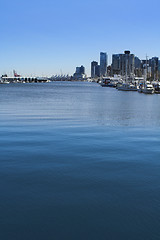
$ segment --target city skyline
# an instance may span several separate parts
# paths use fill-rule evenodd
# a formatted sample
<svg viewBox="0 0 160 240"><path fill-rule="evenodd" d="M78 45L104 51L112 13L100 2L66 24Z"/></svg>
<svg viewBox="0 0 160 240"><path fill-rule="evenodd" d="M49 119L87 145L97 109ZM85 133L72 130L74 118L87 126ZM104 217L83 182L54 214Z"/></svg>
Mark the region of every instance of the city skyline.
<svg viewBox="0 0 160 240"><path fill-rule="evenodd" d="M141 1L127 2L126 0L118 1L106 1L102 0L98 2L89 0L77 2L71 0L54 2L50 0L43 1L41 0L22 2L18 0L13 1L9 0L6 1L2 0L0 4L1 10L1 20L0 29L1 33L0 46L0 51L1 55L0 62L0 74L11 73L14 68L18 73L26 75L43 75L50 76L53 74L68 74L72 75L75 71L76 66L85 66L87 75L90 76L90 64L93 60L99 62L99 52L107 52L108 56L108 64L111 63L113 53L123 53L123 51L128 49L141 59L145 59L146 54L151 58L155 56L160 57L160 51L159 40L160 34L158 31L158 11L160 4L157 0L153 0L152 5L146 4L146 1Z"/></svg>

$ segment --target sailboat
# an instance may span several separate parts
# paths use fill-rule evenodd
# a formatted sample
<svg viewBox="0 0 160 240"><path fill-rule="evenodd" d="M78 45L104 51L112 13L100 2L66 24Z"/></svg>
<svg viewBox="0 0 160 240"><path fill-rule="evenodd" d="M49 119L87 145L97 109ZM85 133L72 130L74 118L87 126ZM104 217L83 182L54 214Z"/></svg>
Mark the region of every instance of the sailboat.
<svg viewBox="0 0 160 240"><path fill-rule="evenodd" d="M159 94L160 94L160 82L158 81L157 81L153 83L154 91L154 93Z"/></svg>
<svg viewBox="0 0 160 240"><path fill-rule="evenodd" d="M144 83L142 87L141 88L141 92L147 94L153 94L154 92L154 88L152 84L148 81L147 80L147 55L146 57L146 69Z"/></svg>
<svg viewBox="0 0 160 240"><path fill-rule="evenodd" d="M126 64L125 69L126 67L125 73L126 71L125 76L125 81L121 84L123 85L118 86L117 89L123 91L137 91L137 86L132 83L128 82L128 78L127 71L128 63L127 65L128 62L126 58Z"/></svg>

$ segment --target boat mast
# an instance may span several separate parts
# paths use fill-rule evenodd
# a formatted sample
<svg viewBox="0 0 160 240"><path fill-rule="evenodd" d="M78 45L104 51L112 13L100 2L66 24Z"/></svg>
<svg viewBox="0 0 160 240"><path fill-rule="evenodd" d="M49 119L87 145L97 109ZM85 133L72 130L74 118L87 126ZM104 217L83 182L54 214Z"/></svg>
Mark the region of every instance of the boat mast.
<svg viewBox="0 0 160 240"><path fill-rule="evenodd" d="M126 64L125 69L126 67L125 72L125 81L127 84L127 56L126 58Z"/></svg>
<svg viewBox="0 0 160 240"><path fill-rule="evenodd" d="M147 72L148 74L147 62L148 58L147 60L147 53L146 56L146 66L145 79L145 84L147 80L147 74L148 76Z"/></svg>

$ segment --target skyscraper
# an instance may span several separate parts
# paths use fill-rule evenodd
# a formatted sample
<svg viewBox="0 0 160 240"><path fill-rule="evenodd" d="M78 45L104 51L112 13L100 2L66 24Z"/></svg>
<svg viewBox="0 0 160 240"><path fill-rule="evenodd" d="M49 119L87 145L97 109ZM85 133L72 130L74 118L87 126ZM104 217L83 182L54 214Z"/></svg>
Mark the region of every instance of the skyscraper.
<svg viewBox="0 0 160 240"><path fill-rule="evenodd" d="M134 64L136 69L140 69L141 67L141 61L136 55L135 57L135 64Z"/></svg>
<svg viewBox="0 0 160 240"><path fill-rule="evenodd" d="M103 52L100 52L100 76L107 76L107 53Z"/></svg>
<svg viewBox="0 0 160 240"><path fill-rule="evenodd" d="M92 61L91 64L91 78L95 78L96 76L96 67L98 64L98 62L94 61Z"/></svg>
<svg viewBox="0 0 160 240"><path fill-rule="evenodd" d="M120 54L113 54L112 57L112 75L116 74L120 74Z"/></svg>
<svg viewBox="0 0 160 240"><path fill-rule="evenodd" d="M159 61L158 57L151 57L153 58L149 60L149 64L151 68L151 74L152 80L157 80L158 78L158 59Z"/></svg>
<svg viewBox="0 0 160 240"><path fill-rule="evenodd" d="M130 51L125 51L124 54L120 54L120 65L121 75L123 76L127 74L129 76L133 76L134 74L134 54L130 54Z"/></svg>
<svg viewBox="0 0 160 240"><path fill-rule="evenodd" d="M100 77L100 65L96 65L98 66L95 66L95 75L96 79L98 77Z"/></svg>
<svg viewBox="0 0 160 240"><path fill-rule="evenodd" d="M142 63L140 59L136 56L135 57L135 61L134 65L135 67L134 72L136 76L141 77L142 77Z"/></svg>

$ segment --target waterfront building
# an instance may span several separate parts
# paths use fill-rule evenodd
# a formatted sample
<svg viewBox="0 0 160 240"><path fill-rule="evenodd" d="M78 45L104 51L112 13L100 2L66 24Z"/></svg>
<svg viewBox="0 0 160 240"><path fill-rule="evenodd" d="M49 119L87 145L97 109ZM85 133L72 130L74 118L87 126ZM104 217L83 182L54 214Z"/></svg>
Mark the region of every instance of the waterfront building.
<svg viewBox="0 0 160 240"><path fill-rule="evenodd" d="M134 54L131 54L130 51L125 51L124 54L113 54L112 57L111 71L112 75L116 75L114 74L125 76L126 74L131 77L132 76L134 76L135 63L134 61L135 59Z"/></svg>
<svg viewBox="0 0 160 240"><path fill-rule="evenodd" d="M151 80L151 65L150 67L151 64L150 63L151 61L147 59L143 60L141 60L142 65L141 63L142 72L143 76L147 75L147 80Z"/></svg>
<svg viewBox="0 0 160 240"><path fill-rule="evenodd" d="M158 79L160 79L160 60L158 60Z"/></svg>
<svg viewBox="0 0 160 240"><path fill-rule="evenodd" d="M81 80L86 78L85 69L85 68L82 64L80 67L76 67L76 71L73 76L75 80Z"/></svg>
<svg viewBox="0 0 160 240"><path fill-rule="evenodd" d="M108 76L112 76L112 71L111 73L112 68L111 70L111 65L108 65L107 68L107 74ZM113 74L116 75L118 74Z"/></svg>
<svg viewBox="0 0 160 240"><path fill-rule="evenodd" d="M140 77L142 77L142 63L140 59L136 56L135 55L134 64L134 72L135 76Z"/></svg>
<svg viewBox="0 0 160 240"><path fill-rule="evenodd" d="M120 73L120 54L113 54L112 57L112 62L111 69L112 75L116 75L114 74L119 75Z"/></svg>
<svg viewBox="0 0 160 240"><path fill-rule="evenodd" d="M91 64L91 78L95 78L96 76L96 67L98 64L98 62L94 61L92 61Z"/></svg>
<svg viewBox="0 0 160 240"><path fill-rule="evenodd" d="M96 65L98 66L95 66L95 75L96 79L98 77L100 77L100 65Z"/></svg>
<svg viewBox="0 0 160 240"><path fill-rule="evenodd" d="M136 69L140 69L141 67L141 60L136 56L135 55L134 61L134 65Z"/></svg>
<svg viewBox="0 0 160 240"><path fill-rule="evenodd" d="M124 76L127 74L127 76L134 76L134 54L131 54L130 51L129 52L128 50L123 53L125 54L120 54L120 67L121 75Z"/></svg>
<svg viewBox="0 0 160 240"><path fill-rule="evenodd" d="M149 65L151 68L151 76L152 80L157 80L158 78L158 67L159 61L158 57L152 57L152 59L149 59Z"/></svg>
<svg viewBox="0 0 160 240"><path fill-rule="evenodd" d="M85 69L83 65L80 66L82 67L76 67L76 74L81 74L79 75L84 74L85 74Z"/></svg>
<svg viewBox="0 0 160 240"><path fill-rule="evenodd" d="M100 65L98 65L98 62L94 61L92 61L91 64L91 78L96 78L100 77Z"/></svg>
<svg viewBox="0 0 160 240"><path fill-rule="evenodd" d="M105 52L100 52L100 76L105 76L103 77L107 76L107 66L108 62L107 64L108 58L107 53Z"/></svg>

